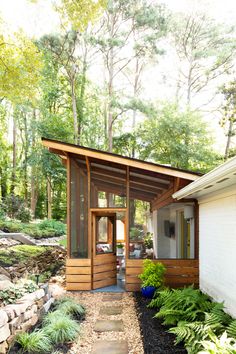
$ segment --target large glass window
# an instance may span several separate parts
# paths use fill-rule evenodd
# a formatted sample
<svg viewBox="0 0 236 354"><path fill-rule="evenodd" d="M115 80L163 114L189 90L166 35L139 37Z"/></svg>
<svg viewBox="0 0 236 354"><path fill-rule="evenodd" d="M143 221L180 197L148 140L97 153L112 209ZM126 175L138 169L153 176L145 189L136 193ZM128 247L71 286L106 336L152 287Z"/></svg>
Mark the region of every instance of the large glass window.
<svg viewBox="0 0 236 354"><path fill-rule="evenodd" d="M129 258L139 259L146 258L153 258L153 237L150 220L150 203L143 201L135 199L130 199L130 217L129 219L130 223L129 228Z"/></svg>
<svg viewBox="0 0 236 354"><path fill-rule="evenodd" d="M71 202L70 213L71 220L70 227L71 236L70 243L70 254L71 258L88 258L88 178L87 173L86 166L83 161L80 161L75 159L71 159L70 166L71 175L70 186L70 198Z"/></svg>

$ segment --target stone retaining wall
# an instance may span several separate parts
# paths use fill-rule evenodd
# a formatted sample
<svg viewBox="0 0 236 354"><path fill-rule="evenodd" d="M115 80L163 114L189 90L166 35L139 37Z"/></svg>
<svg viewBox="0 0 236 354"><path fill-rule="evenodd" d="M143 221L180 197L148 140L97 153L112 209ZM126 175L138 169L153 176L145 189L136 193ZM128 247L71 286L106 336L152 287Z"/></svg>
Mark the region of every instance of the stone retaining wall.
<svg viewBox="0 0 236 354"><path fill-rule="evenodd" d="M7 305L0 309L0 354L6 354L17 333L25 332L35 325L41 316L48 311L50 307L54 300L49 290L48 285L43 285L41 288L32 293L26 294L20 299L16 303Z"/></svg>

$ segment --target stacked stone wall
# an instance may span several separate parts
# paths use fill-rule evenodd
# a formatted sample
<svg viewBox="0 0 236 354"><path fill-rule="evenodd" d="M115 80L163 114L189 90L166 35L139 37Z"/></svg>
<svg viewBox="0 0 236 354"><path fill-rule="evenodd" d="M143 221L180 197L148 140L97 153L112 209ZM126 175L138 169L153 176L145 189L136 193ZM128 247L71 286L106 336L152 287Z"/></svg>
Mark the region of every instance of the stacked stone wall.
<svg viewBox="0 0 236 354"><path fill-rule="evenodd" d="M48 285L43 285L41 288L32 293L26 294L20 299L16 303L7 305L0 309L0 354L5 354L13 342L17 334L28 330L35 325L42 316L44 314L48 311L54 300L49 290Z"/></svg>

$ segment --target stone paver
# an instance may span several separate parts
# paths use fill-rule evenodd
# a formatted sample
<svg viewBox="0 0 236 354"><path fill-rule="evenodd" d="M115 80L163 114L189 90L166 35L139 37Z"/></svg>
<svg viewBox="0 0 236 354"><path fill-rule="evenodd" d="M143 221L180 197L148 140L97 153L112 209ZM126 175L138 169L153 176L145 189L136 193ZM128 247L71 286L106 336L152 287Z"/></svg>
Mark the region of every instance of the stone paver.
<svg viewBox="0 0 236 354"><path fill-rule="evenodd" d="M116 293L118 294L112 293L114 294L104 294L103 297L103 301L113 301L122 300L122 294L120 293Z"/></svg>
<svg viewBox="0 0 236 354"><path fill-rule="evenodd" d="M100 320L98 319L95 324L94 331L97 332L108 332L112 331L119 332L124 331L124 327L123 322L122 320Z"/></svg>
<svg viewBox="0 0 236 354"><path fill-rule="evenodd" d="M108 306L104 307L101 307L99 313L101 315L118 315L122 313L122 307L120 306Z"/></svg>
<svg viewBox="0 0 236 354"><path fill-rule="evenodd" d="M94 344L92 354L128 354L128 345L127 341L112 341L100 340Z"/></svg>

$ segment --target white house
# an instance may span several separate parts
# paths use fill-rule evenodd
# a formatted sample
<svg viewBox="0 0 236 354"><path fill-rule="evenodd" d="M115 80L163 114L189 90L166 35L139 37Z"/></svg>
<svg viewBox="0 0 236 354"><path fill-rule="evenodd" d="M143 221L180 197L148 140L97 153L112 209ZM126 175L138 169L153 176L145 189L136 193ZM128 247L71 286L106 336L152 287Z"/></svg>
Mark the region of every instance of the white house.
<svg viewBox="0 0 236 354"><path fill-rule="evenodd" d="M235 157L196 180L179 191L173 194L173 198L186 200L196 198L199 204L199 247L200 287L202 291L210 295L217 301L224 301L226 311L236 318L236 157Z"/></svg>

